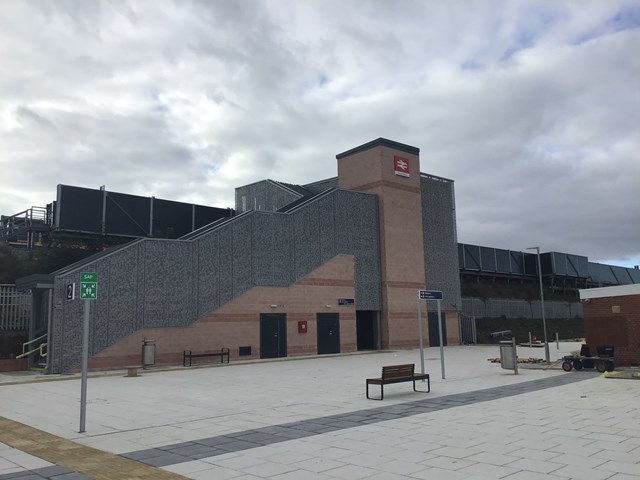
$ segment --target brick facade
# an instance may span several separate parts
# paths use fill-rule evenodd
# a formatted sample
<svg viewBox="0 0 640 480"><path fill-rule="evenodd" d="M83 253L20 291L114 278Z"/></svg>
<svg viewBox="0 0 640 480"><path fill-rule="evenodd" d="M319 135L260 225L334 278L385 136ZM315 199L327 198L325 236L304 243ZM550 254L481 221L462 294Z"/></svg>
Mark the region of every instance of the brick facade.
<svg viewBox="0 0 640 480"><path fill-rule="evenodd" d="M616 296L608 297L583 299L585 339L591 350L591 354L595 355L597 345L613 346L616 365L623 366L640 366L640 294L637 295Z"/></svg>
<svg viewBox="0 0 640 480"><path fill-rule="evenodd" d="M180 364L183 350L202 351L214 351L224 347L229 348L231 361L239 359L239 347L251 346L251 355L241 359L260 358L260 313L285 313L287 325L287 350L289 355L312 355L317 353L316 313L338 313L340 321L340 352L356 352L356 319L355 306L337 307L337 298L353 298L355 285L354 274L354 257L340 254L292 286L287 288L260 287L254 288L201 319L192 326L184 328L161 328L140 330L92 357L89 365L92 370L99 370L120 367L127 364L140 364L143 339L147 338L156 341L156 365ZM307 333L298 333L298 321L307 321Z"/></svg>
<svg viewBox="0 0 640 480"><path fill-rule="evenodd" d="M382 309L380 313L382 348L395 348L417 346L416 329L417 308L416 303L417 290L425 288L424 248L419 150L413 147L381 140L338 155L338 180L340 188L377 194L379 203L379 234L381 265ZM399 158L407 164L406 175L397 175L394 162Z"/></svg>

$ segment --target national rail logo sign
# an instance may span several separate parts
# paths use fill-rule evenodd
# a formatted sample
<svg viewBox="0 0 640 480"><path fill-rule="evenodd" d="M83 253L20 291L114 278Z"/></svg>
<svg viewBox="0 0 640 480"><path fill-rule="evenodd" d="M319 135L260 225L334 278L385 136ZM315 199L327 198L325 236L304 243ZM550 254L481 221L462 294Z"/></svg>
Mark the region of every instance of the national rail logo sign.
<svg viewBox="0 0 640 480"><path fill-rule="evenodd" d="M398 156L394 156L394 171L395 175L406 177L410 177L409 163L409 159Z"/></svg>

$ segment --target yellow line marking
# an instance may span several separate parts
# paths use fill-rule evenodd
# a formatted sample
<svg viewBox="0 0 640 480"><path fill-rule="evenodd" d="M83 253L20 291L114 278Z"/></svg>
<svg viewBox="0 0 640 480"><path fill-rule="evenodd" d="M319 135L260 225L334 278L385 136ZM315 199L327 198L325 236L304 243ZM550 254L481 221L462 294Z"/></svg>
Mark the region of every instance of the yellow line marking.
<svg viewBox="0 0 640 480"><path fill-rule="evenodd" d="M49 462L83 474L97 480L182 480L186 477L110 453L76 443L6 418L0 416L0 442Z"/></svg>

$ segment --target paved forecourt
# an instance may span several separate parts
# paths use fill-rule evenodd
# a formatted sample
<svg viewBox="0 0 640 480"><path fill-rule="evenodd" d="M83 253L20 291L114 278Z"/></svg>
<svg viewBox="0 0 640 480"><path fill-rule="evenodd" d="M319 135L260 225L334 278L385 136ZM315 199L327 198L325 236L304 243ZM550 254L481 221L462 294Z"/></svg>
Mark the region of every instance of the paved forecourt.
<svg viewBox="0 0 640 480"><path fill-rule="evenodd" d="M382 364L420 363L418 350L240 363L221 366L141 373L140 377L126 377L124 373L94 375L89 380L86 434L78 434L80 382L76 376L67 376L67 381L18 381L21 377L0 374L0 480L11 478L34 479L132 478L257 479L392 479L399 478L474 479L640 479L640 382L605 379L593 372L521 367L519 376L486 359L500 355L497 346L450 346L445 349L446 380L441 378L439 348L425 348L427 372L431 374L432 393L414 393L408 383L387 386L383 402L365 399L365 378L379 376ZM579 347L574 343L560 343L559 351L553 343L550 351L555 359ZM518 349L519 357L542 357L541 349Z"/></svg>

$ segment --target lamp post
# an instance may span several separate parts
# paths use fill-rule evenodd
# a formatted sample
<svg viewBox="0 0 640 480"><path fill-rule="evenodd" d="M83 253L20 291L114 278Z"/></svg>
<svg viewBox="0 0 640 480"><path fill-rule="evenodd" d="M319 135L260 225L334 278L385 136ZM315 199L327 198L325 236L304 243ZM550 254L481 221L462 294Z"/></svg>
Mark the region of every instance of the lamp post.
<svg viewBox="0 0 640 480"><path fill-rule="evenodd" d="M545 314L544 301L543 286L541 269L540 252L539 247L528 247L527 250L536 250L537 254L537 265L539 280L540 291L541 309L542 318L543 326L543 330L545 353L545 359L547 364L551 363L550 362L550 358L549 347L547 339L547 332Z"/></svg>

